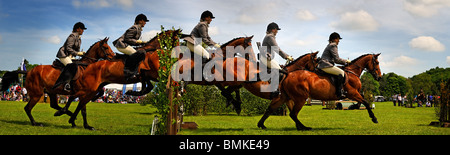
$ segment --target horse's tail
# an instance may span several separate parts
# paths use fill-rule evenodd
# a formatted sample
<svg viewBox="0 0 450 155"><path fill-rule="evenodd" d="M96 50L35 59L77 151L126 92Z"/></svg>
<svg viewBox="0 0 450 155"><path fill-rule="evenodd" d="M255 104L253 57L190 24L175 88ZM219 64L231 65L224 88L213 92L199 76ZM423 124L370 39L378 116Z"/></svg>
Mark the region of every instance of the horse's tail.
<svg viewBox="0 0 450 155"><path fill-rule="evenodd" d="M17 75L22 74L27 74L27 72L25 71L15 70L17 71L6 72L3 76L2 78L1 89L0 91L6 91L12 83L20 81L19 80L19 76Z"/></svg>

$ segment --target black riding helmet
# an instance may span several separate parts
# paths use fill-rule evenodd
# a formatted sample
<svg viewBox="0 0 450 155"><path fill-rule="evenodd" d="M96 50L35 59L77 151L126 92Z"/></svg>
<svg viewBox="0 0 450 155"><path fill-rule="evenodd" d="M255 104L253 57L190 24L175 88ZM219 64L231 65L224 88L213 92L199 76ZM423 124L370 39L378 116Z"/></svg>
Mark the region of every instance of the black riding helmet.
<svg viewBox="0 0 450 155"><path fill-rule="evenodd" d="M329 37L329 40L327 41L331 41L335 39L342 39L338 33L337 32L333 32Z"/></svg>
<svg viewBox="0 0 450 155"><path fill-rule="evenodd" d="M82 30L86 30L87 29L83 23L81 22L77 22L73 27L73 32L74 32L79 28L84 29Z"/></svg>
<svg viewBox="0 0 450 155"><path fill-rule="evenodd" d="M137 23L139 21L144 20L145 22L149 22L149 21L145 15L144 14L141 14L137 15L135 19L135 23Z"/></svg>
<svg viewBox="0 0 450 155"><path fill-rule="evenodd" d="M212 13L213 12L211 12L208 10L204 11L201 15L201 19L203 19L207 17L211 17L213 20L215 18Z"/></svg>
<svg viewBox="0 0 450 155"><path fill-rule="evenodd" d="M274 22L270 23L267 27L267 30L266 31L268 32L272 30L273 29L281 30L278 25L279 24L277 24Z"/></svg>

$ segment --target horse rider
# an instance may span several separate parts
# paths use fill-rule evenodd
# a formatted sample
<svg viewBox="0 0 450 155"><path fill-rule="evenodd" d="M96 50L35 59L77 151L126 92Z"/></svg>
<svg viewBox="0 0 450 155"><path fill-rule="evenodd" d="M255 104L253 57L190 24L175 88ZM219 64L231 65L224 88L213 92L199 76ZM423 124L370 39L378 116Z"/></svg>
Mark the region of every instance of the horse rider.
<svg viewBox="0 0 450 155"><path fill-rule="evenodd" d="M267 48L264 50L260 50L261 56L260 61L270 69L277 69L282 73L286 75L288 74L286 70L281 68L277 61L274 60L273 52L278 53L282 58L286 60L293 61L293 57L291 56L290 56L280 49L276 41L276 36L279 30L281 30L277 24L273 22L267 26L266 35L263 40L262 45L262 46ZM278 96L279 92L278 87L277 90L271 95ZM280 77L279 79L281 82L282 78L282 74L280 74Z"/></svg>
<svg viewBox="0 0 450 155"><path fill-rule="evenodd" d="M114 41L113 44L117 49L119 51L129 56L125 63L124 72L126 79L133 78L137 76L138 74L137 68L138 68L140 62L145 59L145 51L143 50L138 50L138 51L131 46L136 46L147 43L147 41L144 41L140 40L142 29L146 24L149 20L147 18L144 14L140 14L136 16L135 20L134 25L127 29L123 35L119 38Z"/></svg>
<svg viewBox="0 0 450 155"><path fill-rule="evenodd" d="M183 39L187 41L187 47L194 53L201 56L205 59L208 60L210 59L210 53L202 46L202 42L209 46L215 47L216 49L220 49L220 45L213 41L210 37L208 33L209 24L211 23L212 19L216 18L212 14L209 10L205 10L201 15L200 21L193 29L190 34L190 36L183 38ZM194 38L201 38L201 42L195 42ZM205 62L207 61L202 61Z"/></svg>
<svg viewBox="0 0 450 155"><path fill-rule="evenodd" d="M336 89L336 94L338 98L342 98L345 97L343 87L343 85L345 81L345 74L343 70L335 66L335 63L344 65L351 62L350 60L346 60L339 57L338 49L338 45L341 39L342 39L338 33L334 32L329 36L329 43L326 48L325 48L323 53L321 59L318 64L318 68L325 72L330 74L335 75L338 77L335 83Z"/></svg>
<svg viewBox="0 0 450 155"><path fill-rule="evenodd" d="M78 68L77 65L72 62L72 59L77 56L82 56L86 53L82 51L80 51L81 43L81 36L87 28L85 26L82 22L78 22L73 26L73 30L71 34L69 35L64 44L59 50L56 56L65 67L64 67L53 88L54 89L58 87L60 85L65 83L64 90L66 91L70 91L71 89L71 85L70 83L76 73Z"/></svg>

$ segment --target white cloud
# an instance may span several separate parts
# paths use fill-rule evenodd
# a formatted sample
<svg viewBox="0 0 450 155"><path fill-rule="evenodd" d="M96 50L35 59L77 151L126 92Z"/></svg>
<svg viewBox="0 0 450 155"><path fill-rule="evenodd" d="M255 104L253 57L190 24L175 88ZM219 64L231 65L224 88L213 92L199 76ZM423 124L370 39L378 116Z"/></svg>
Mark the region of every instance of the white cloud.
<svg viewBox="0 0 450 155"><path fill-rule="evenodd" d="M133 5L133 0L86 0L83 1L79 0L73 0L72 3L72 5L76 8L84 7L99 8L108 8L114 6L121 8L127 9L132 7Z"/></svg>
<svg viewBox="0 0 450 155"><path fill-rule="evenodd" d="M380 56L379 60L380 62L380 66L387 67L400 67L413 66L418 64L420 62L417 59L402 55L400 56L395 58L389 61L385 60L383 56Z"/></svg>
<svg viewBox="0 0 450 155"><path fill-rule="evenodd" d="M238 18L233 22L237 22L239 24L255 24L268 23L273 21L274 19L275 21L282 11L282 6L283 8L285 4L278 2L258 1L258 3L247 7L242 7L238 13Z"/></svg>
<svg viewBox="0 0 450 155"><path fill-rule="evenodd" d="M447 56L446 59L447 64L450 65L450 56Z"/></svg>
<svg viewBox="0 0 450 155"><path fill-rule="evenodd" d="M146 41L148 41L154 37L160 32L162 31L159 30L152 30L148 31L144 31L146 32L142 33L141 38L141 40Z"/></svg>
<svg viewBox="0 0 450 155"><path fill-rule="evenodd" d="M379 25L378 23L370 14L363 10L359 10L361 11L353 12L347 12L343 14L338 22L333 22L329 25L331 26L338 29L342 30L357 31L375 31L377 30Z"/></svg>
<svg viewBox="0 0 450 155"><path fill-rule="evenodd" d="M309 11L307 10L299 10L296 14L296 18L304 21L309 21L317 19L318 18Z"/></svg>
<svg viewBox="0 0 450 155"><path fill-rule="evenodd" d="M422 50L436 52L441 52L445 50L445 46L437 40L435 38L428 36L419 36L419 37L412 39L409 43L410 47Z"/></svg>
<svg viewBox="0 0 450 155"><path fill-rule="evenodd" d="M41 38L41 40L42 40L49 43L54 44L60 44L61 43L61 39L57 36L55 36L57 35L46 38Z"/></svg>
<svg viewBox="0 0 450 155"><path fill-rule="evenodd" d="M403 3L403 8L409 13L414 16L421 17L430 17L438 13L439 10L446 7L450 7L450 1L446 0L405 0Z"/></svg>
<svg viewBox="0 0 450 155"><path fill-rule="evenodd" d="M133 5L133 0L117 0L118 4L124 6L126 8L131 8Z"/></svg>

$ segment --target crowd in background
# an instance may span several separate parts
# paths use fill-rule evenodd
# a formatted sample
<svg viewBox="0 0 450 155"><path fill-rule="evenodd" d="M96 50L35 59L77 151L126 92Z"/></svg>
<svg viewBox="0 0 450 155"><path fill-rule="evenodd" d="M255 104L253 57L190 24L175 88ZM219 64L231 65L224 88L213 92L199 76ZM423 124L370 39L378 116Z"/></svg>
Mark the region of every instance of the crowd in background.
<svg viewBox="0 0 450 155"><path fill-rule="evenodd" d="M26 88L19 86L21 85L15 84L17 85L12 85L9 89L3 92L0 92L0 100L13 101L27 101L27 92Z"/></svg>
<svg viewBox="0 0 450 155"><path fill-rule="evenodd" d="M139 103L139 101L143 98L139 96L137 96L123 95L122 91L120 91L112 89L105 89L104 87L104 92L103 96L97 99L96 102L103 103L119 103L123 104L130 103ZM28 101L27 98L27 92L26 88L19 86L21 85L15 84L17 85L12 85L7 91L1 92L0 93L0 100L13 101ZM59 103L66 103L68 100L68 96L62 95L57 97L59 98L58 99ZM44 103L49 103L48 94L44 93ZM74 100L78 102L78 98Z"/></svg>

